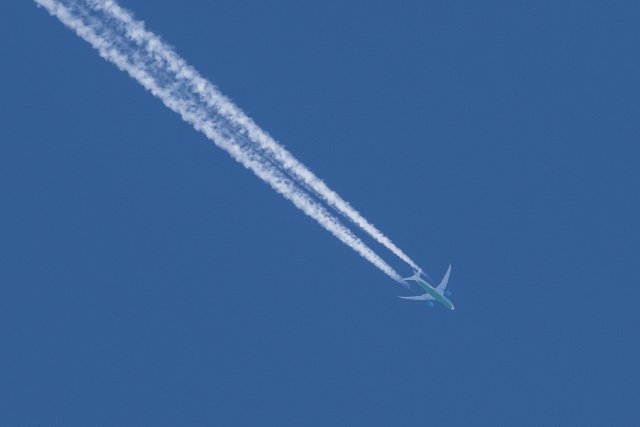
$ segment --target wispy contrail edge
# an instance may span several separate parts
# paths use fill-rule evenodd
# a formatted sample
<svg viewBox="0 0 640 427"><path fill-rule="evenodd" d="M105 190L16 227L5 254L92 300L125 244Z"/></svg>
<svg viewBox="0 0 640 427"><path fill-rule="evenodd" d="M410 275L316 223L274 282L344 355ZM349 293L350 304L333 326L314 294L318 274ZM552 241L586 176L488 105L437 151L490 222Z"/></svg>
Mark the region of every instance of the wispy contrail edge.
<svg viewBox="0 0 640 427"><path fill-rule="evenodd" d="M165 104L169 108L180 115L183 120L191 124L199 131L203 133L218 146L226 151L236 160L252 171L275 190L289 200L297 207L331 233L394 280L400 281L400 277L388 264L321 206L314 201L292 181L265 162L237 142L225 136L217 129L214 121L207 119L201 112L193 111L193 105L184 102L170 91L165 90L155 81L153 76L134 66L128 61L126 53L120 52L119 47L100 37L92 27L88 25L68 8L56 0L34 0L37 4L43 7L96 49L102 57L126 72ZM74 7L84 7L76 2Z"/></svg>
<svg viewBox="0 0 640 427"><path fill-rule="evenodd" d="M346 201L330 188L307 167L294 157L291 153L278 143L228 98L221 93L216 87L198 73L194 68L190 66L155 34L147 30L142 22L136 21L131 13L121 7L113 0L92 0L90 5L94 8L105 11L122 26L131 40L155 53L165 60L172 71L189 82L195 91L199 93L209 104L217 109L219 113L246 131L248 136L281 168L291 174L295 179L300 181L326 203L351 221L410 266L415 270L422 270L419 266L384 234L366 219Z"/></svg>

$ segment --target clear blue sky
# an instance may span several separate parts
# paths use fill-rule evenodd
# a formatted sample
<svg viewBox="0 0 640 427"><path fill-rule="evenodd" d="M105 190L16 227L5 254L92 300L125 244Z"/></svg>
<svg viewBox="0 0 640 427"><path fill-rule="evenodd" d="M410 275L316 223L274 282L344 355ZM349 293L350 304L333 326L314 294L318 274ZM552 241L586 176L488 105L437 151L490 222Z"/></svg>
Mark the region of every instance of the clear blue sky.
<svg viewBox="0 0 640 427"><path fill-rule="evenodd" d="M0 2L0 51L2 55L0 151L0 387L1 425L397 425L638 425L639 376L638 183L640 5L636 2L540 1L361 2L167 1L120 0L252 117L384 231L437 281L451 261L454 312L397 299L404 291L247 172L31 1ZM382 251L403 275L411 271Z"/></svg>

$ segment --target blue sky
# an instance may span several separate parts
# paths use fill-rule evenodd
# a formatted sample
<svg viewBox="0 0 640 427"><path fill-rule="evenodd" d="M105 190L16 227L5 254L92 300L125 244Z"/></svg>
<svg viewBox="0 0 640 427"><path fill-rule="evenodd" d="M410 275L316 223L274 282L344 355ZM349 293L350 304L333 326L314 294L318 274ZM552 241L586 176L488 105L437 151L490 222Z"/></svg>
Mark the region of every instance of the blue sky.
<svg viewBox="0 0 640 427"><path fill-rule="evenodd" d="M163 1L121 0L130 9L269 132L386 233L437 281L451 261L454 312L396 298L405 291L281 198L32 2L1 2L0 46L3 60L0 161L0 307L2 375L0 425L529 425L637 425L639 336L638 207L639 6L632 2L411 2L351 2ZM411 270L376 246L402 274Z"/></svg>

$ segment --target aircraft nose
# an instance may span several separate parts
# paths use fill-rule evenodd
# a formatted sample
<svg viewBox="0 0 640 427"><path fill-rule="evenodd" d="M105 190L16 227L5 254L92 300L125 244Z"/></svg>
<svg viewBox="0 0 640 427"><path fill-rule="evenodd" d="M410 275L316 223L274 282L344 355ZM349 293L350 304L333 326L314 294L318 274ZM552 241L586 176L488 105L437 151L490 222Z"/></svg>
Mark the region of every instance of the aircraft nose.
<svg viewBox="0 0 640 427"><path fill-rule="evenodd" d="M456 309L455 308L452 304L451 309L452 311Z"/></svg>

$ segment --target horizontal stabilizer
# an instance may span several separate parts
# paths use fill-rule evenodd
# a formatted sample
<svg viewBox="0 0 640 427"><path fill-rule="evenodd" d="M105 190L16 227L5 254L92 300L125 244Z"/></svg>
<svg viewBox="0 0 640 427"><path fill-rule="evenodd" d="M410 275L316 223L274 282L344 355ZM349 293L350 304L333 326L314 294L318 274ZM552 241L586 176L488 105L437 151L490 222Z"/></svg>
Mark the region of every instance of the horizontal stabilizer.
<svg viewBox="0 0 640 427"><path fill-rule="evenodd" d="M416 296L411 296L407 297L399 296L399 298L407 300L425 300L427 301L435 299L430 295L427 293L422 295Z"/></svg>
<svg viewBox="0 0 640 427"><path fill-rule="evenodd" d="M403 278L401 279L405 281L411 280L416 281L421 278L422 272L423 271L417 270L419 271L415 271L414 275L409 277Z"/></svg>

